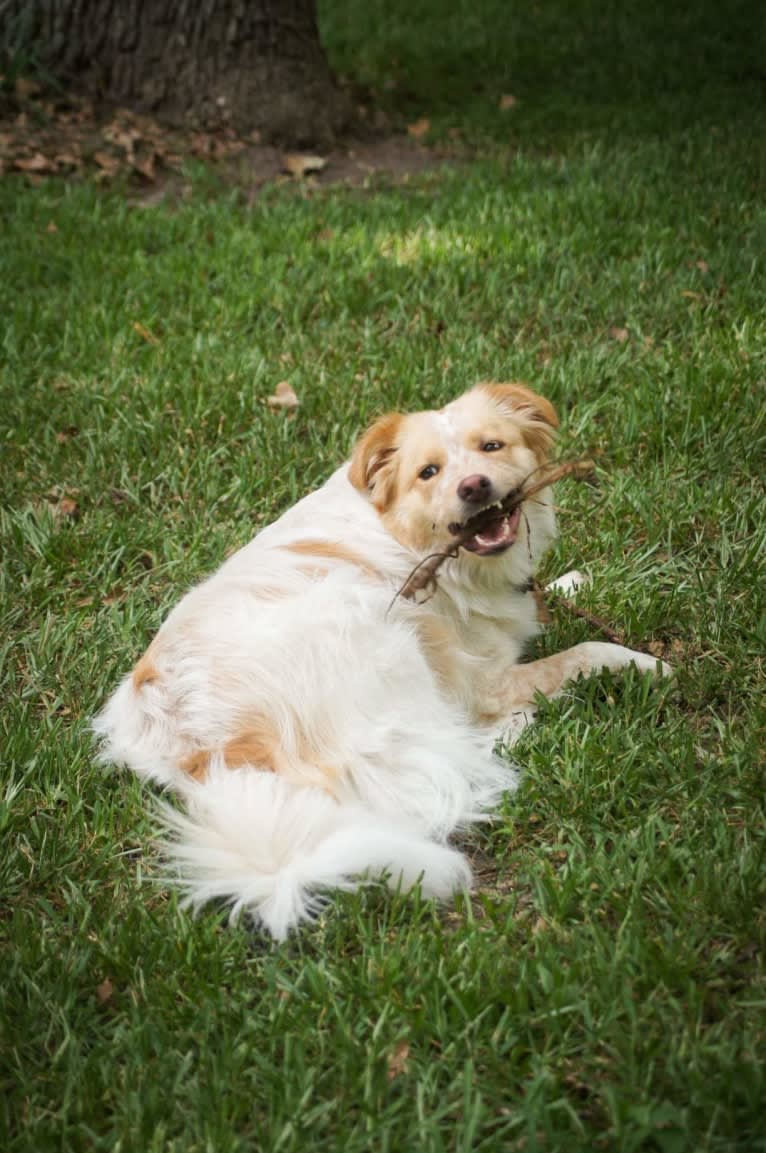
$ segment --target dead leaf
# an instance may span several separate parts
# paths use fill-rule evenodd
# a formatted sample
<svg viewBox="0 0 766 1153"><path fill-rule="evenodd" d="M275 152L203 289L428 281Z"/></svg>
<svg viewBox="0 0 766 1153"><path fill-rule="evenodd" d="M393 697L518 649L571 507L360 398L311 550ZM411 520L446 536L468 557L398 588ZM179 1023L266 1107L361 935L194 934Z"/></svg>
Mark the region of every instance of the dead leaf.
<svg viewBox="0 0 766 1153"><path fill-rule="evenodd" d="M409 1043L403 1040L398 1043L393 1050L387 1057L387 1079L391 1081L408 1070L408 1060L410 1049Z"/></svg>
<svg viewBox="0 0 766 1153"><path fill-rule="evenodd" d="M708 273L710 269L708 263L704 260L700 259L695 262L695 265L698 270L704 274Z"/></svg>
<svg viewBox="0 0 766 1153"><path fill-rule="evenodd" d="M134 321L132 326L135 332L144 340L148 343L155 344L159 344L159 338L146 327L138 321Z"/></svg>
<svg viewBox="0 0 766 1153"><path fill-rule="evenodd" d="M299 405L299 400L295 392L287 380L278 382L273 395L267 398L266 402L269 407L274 410L278 409L295 410Z"/></svg>
<svg viewBox="0 0 766 1153"><path fill-rule="evenodd" d="M77 519L80 514L80 509L78 504L74 499L67 497L62 497L55 506L55 510L59 516L70 519Z"/></svg>
<svg viewBox="0 0 766 1153"><path fill-rule="evenodd" d="M407 134L416 139L420 139L426 136L431 127L430 120L425 117L411 123L407 126Z"/></svg>
<svg viewBox="0 0 766 1153"><path fill-rule="evenodd" d="M50 171L54 171L55 167L51 161L41 153L37 152L30 157L16 157L13 161L13 166L20 171L35 173Z"/></svg>
<svg viewBox="0 0 766 1153"><path fill-rule="evenodd" d="M629 333L628 328L612 326L609 330L609 336L620 343L625 343L629 338Z"/></svg>
<svg viewBox="0 0 766 1153"><path fill-rule="evenodd" d="M513 95L509 93L501 95L498 106L501 111L506 111L512 109L517 106L518 102L517 98Z"/></svg>
<svg viewBox="0 0 766 1153"><path fill-rule="evenodd" d="M101 1004L104 1004L110 1000L113 994L113 983L107 976L96 988L96 994L98 999Z"/></svg>
<svg viewBox="0 0 766 1153"><path fill-rule="evenodd" d="M102 151L98 151L93 154L93 159L105 175L112 176L118 172L121 166L120 160L112 154Z"/></svg>
<svg viewBox="0 0 766 1153"><path fill-rule="evenodd" d="M288 153L283 155L282 160L283 169L297 179L301 179L310 174L318 172L325 168L328 160L317 155L297 153Z"/></svg>
<svg viewBox="0 0 766 1153"><path fill-rule="evenodd" d="M692 300L699 301L704 299L703 294L689 290L684 290L679 294L683 297Z"/></svg>
<svg viewBox="0 0 766 1153"><path fill-rule="evenodd" d="M56 222L50 221L46 228L46 232L50 234L58 233L59 229L55 223Z"/></svg>
<svg viewBox="0 0 766 1153"><path fill-rule="evenodd" d="M155 167L155 153L153 151L141 158L133 156L129 157L129 162L132 168L150 182L154 182L156 178Z"/></svg>
<svg viewBox="0 0 766 1153"><path fill-rule="evenodd" d="M27 99L40 93L41 89L40 85L35 81L31 79L23 77L17 77L14 84L14 88L16 97L21 100Z"/></svg>
<svg viewBox="0 0 766 1153"><path fill-rule="evenodd" d="M72 425L63 428L57 432L56 437L57 442L61 444L68 442L79 434L79 427Z"/></svg>

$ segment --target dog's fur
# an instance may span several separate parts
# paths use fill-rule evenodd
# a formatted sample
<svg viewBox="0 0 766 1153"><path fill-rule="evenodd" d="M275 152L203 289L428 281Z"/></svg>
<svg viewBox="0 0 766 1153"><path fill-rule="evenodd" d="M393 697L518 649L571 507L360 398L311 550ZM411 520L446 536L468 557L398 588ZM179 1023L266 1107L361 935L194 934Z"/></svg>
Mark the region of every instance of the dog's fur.
<svg viewBox="0 0 766 1153"><path fill-rule="evenodd" d="M481 384L438 412L384 415L359 439L350 462L227 561L216 574L184 597L95 722L105 756L181 794L186 814L165 805L165 818L174 834L170 845L190 901L195 907L219 897L252 916L279 939L315 909L320 889L354 887L367 878L385 875L393 886L421 883L424 893L443 897L471 882L467 861L447 840L454 831L485 816L516 780L513 770L492 754L496 735L530 720L537 692L554 697L567 680L603 667L655 670L655 660L613 644L587 643L532 663L518 664L525 643L538 631L537 604L530 584L541 556L556 534L549 490L525 502L521 515L506 519L440 568L436 593L422 604L394 596L416 564L428 554L449 548L461 523L508 492L548 458L557 421L552 405L520 384Z"/></svg>

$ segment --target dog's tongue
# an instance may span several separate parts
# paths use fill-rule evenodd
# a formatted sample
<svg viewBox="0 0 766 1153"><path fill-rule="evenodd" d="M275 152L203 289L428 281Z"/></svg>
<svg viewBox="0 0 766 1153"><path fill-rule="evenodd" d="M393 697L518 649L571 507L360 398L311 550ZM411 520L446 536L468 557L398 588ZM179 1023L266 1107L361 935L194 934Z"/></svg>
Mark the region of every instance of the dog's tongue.
<svg viewBox="0 0 766 1153"><path fill-rule="evenodd" d="M503 551L515 542L520 518L520 509L516 508L514 512L491 521L471 538L462 545L465 549L482 555Z"/></svg>

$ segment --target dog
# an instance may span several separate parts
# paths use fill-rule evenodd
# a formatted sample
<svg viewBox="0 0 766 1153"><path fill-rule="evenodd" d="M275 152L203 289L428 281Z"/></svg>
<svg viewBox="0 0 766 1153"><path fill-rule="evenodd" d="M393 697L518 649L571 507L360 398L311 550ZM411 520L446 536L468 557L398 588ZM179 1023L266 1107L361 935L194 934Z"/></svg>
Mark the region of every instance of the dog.
<svg viewBox="0 0 766 1153"><path fill-rule="evenodd" d="M540 628L533 582L540 559L557 534L549 487L467 540L440 569L432 596L410 601L396 594L423 557L449 549L470 516L496 503L549 459L558 422L552 404L521 383L481 383L438 411L382 415L359 439L348 462L184 596L94 722L105 760L123 764L181 797L183 809L161 805L178 879L192 907L223 899L235 917L244 912L277 939L315 915L328 889L348 890L381 876L393 887L421 886L423 894L442 899L471 885L469 863L449 839L455 832L484 819L517 782L516 771L493 752L499 734L519 731L533 716L537 694L555 698L568 681L604 668L667 672L653 658L612 643L586 642L555 655L520 664L523 649Z"/></svg>

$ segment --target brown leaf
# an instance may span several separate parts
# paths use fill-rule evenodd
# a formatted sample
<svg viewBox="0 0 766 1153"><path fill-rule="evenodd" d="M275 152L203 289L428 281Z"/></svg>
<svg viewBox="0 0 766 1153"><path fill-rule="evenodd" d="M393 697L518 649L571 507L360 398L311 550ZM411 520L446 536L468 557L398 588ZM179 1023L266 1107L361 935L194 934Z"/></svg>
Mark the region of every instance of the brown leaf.
<svg viewBox="0 0 766 1153"><path fill-rule="evenodd" d="M98 151L94 153L93 158L97 165L101 168L105 175L111 176L117 173L121 166L120 160L112 154L102 151Z"/></svg>
<svg viewBox="0 0 766 1153"><path fill-rule="evenodd" d="M40 85L34 80L24 77L17 77L14 84L14 89L16 97L21 100L27 99L40 93L41 89Z"/></svg>
<svg viewBox="0 0 766 1153"><path fill-rule="evenodd" d="M50 221L46 228L46 232L50 234L58 233L59 230L57 226L54 221Z"/></svg>
<svg viewBox="0 0 766 1153"><path fill-rule="evenodd" d="M110 1000L113 994L113 983L107 976L96 988L96 995L100 1003L104 1004Z"/></svg>
<svg viewBox="0 0 766 1153"><path fill-rule="evenodd" d="M51 171L55 171L55 165L46 157L42 153L38 152L29 157L16 157L13 162L13 166L19 170L33 173Z"/></svg>
<svg viewBox="0 0 766 1153"><path fill-rule="evenodd" d="M150 182L154 182L156 178L155 167L155 154L153 151L141 157L130 156L129 161L132 168Z"/></svg>
<svg viewBox="0 0 766 1153"><path fill-rule="evenodd" d="M283 380L277 384L273 395L267 398L266 403L272 409L278 409L295 410L299 405L299 400L295 392L287 380Z"/></svg>
<svg viewBox="0 0 766 1153"><path fill-rule="evenodd" d="M414 122L410 123L407 127L407 134L416 139L420 139L427 135L431 128L430 119L423 117Z"/></svg>
<svg viewBox="0 0 766 1153"><path fill-rule="evenodd" d="M138 321L134 321L132 326L135 332L144 340L148 343L155 344L159 344L159 338L146 327Z"/></svg>
<svg viewBox="0 0 766 1153"><path fill-rule="evenodd" d="M62 444L68 442L79 434L79 427L72 425L63 428L57 432L56 437L57 442Z"/></svg>
<svg viewBox="0 0 766 1153"><path fill-rule="evenodd" d="M288 153L283 155L282 160L283 169L297 179L301 179L310 174L321 171L327 165L327 160L317 155L298 153Z"/></svg>
<svg viewBox="0 0 766 1153"><path fill-rule="evenodd" d="M517 106L518 102L517 98L509 93L501 95L498 106L501 111L506 111L512 109Z"/></svg>
<svg viewBox="0 0 766 1153"><path fill-rule="evenodd" d="M62 497L55 506L55 510L59 516L74 520L78 518L80 514L80 509L78 504L74 499L67 497Z"/></svg>
<svg viewBox="0 0 766 1153"><path fill-rule="evenodd" d="M615 340L620 343L624 343L628 341L630 335L628 329L623 327L612 326L609 330L609 335Z"/></svg>
<svg viewBox="0 0 766 1153"><path fill-rule="evenodd" d="M398 1043L387 1058L387 1079L390 1081L407 1071L410 1048L409 1043L404 1040Z"/></svg>
<svg viewBox="0 0 766 1153"><path fill-rule="evenodd" d="M710 269L708 263L704 260L700 259L695 262L695 265L698 270L704 274L708 273Z"/></svg>

